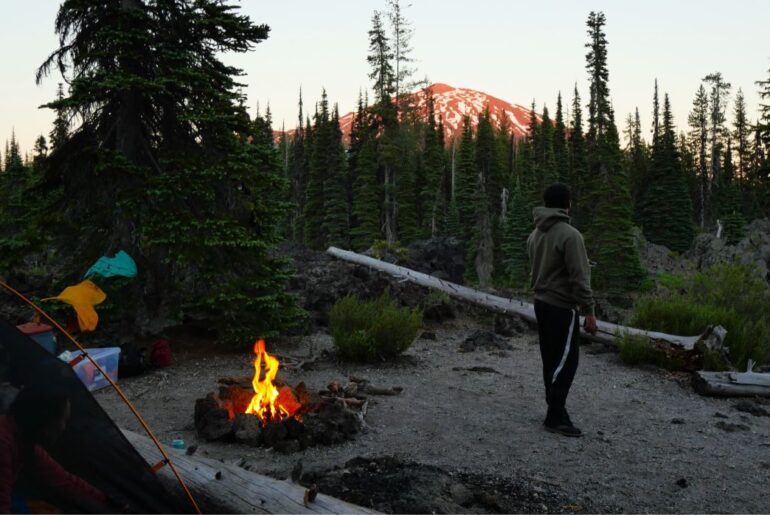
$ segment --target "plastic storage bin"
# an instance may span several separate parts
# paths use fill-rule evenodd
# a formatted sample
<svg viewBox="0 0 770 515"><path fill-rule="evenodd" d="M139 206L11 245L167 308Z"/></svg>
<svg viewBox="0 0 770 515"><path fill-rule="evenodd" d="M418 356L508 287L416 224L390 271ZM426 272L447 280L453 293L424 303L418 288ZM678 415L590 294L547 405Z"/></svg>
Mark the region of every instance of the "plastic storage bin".
<svg viewBox="0 0 770 515"><path fill-rule="evenodd" d="M98 348L86 349L88 353L105 371L113 381L118 381L118 371L120 347L109 347L107 348ZM109 382L87 358L84 358L73 366L73 370L90 391L94 391L109 385ZM71 352L71 359L75 359L84 354L80 351Z"/></svg>
<svg viewBox="0 0 770 515"><path fill-rule="evenodd" d="M20 331L35 341L52 354L56 354L56 339L52 327L46 324L32 322L16 326Z"/></svg>

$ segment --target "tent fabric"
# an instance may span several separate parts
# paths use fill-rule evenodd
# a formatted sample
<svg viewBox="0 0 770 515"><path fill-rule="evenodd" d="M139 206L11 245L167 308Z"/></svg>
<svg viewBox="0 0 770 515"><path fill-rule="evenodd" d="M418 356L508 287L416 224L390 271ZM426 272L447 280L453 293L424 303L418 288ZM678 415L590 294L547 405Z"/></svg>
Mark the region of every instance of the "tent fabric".
<svg viewBox="0 0 770 515"><path fill-rule="evenodd" d="M100 304L106 300L106 294L94 283L87 279L76 285L65 288L58 296L42 299L43 301L52 300L57 300L72 305L77 314L79 329L84 332L95 330L98 323L98 315L93 306Z"/></svg>
<svg viewBox="0 0 770 515"><path fill-rule="evenodd" d="M129 254L121 250L114 257L103 256L93 265L89 268L83 278L87 278L93 275L99 275L105 278L116 276L131 278L137 276L137 268L136 264Z"/></svg>
<svg viewBox="0 0 770 515"><path fill-rule="evenodd" d="M117 426L74 373L70 366L48 352L5 320L0 319L0 384L6 382L18 388L40 382L58 388L69 397L72 410L67 429L57 443L49 452L63 467L94 485L114 500L128 505L132 513L174 513L189 512L193 507L177 505L176 497L167 492L149 466L129 442Z"/></svg>

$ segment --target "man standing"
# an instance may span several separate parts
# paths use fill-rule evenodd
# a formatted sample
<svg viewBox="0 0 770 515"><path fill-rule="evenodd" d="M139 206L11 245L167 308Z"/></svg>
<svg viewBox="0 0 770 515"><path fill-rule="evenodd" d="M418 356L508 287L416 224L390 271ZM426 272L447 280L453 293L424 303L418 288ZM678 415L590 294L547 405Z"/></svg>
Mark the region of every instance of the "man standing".
<svg viewBox="0 0 770 515"><path fill-rule="evenodd" d="M573 425L564 406L578 365L579 314L585 316L585 330L593 335L596 331L593 294L590 285L590 269L582 234L570 224L569 211L571 203L569 187L560 183L555 183L546 189L543 196L545 207L536 207L533 212L536 227L529 237L527 243L532 272L531 285L535 293L535 312L538 324L539 340L548 410L544 423L546 430L568 436L582 436L581 431Z"/></svg>

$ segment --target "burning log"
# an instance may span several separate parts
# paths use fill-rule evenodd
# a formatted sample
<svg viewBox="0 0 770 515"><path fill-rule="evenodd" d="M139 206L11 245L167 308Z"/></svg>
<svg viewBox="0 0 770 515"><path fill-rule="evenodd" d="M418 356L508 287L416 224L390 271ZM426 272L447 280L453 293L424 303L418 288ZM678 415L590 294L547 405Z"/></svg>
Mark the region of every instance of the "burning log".
<svg viewBox="0 0 770 515"><path fill-rule="evenodd" d="M281 481L251 472L234 464L228 464L198 456L187 455L184 451L166 447L165 451L172 457L174 464L184 479L204 513L376 513L372 511L320 493L308 496L306 488L288 481ZM159 451L148 438L127 430L123 430L124 435L148 463L152 464L160 462L162 458ZM172 471L166 465L157 472L158 477L170 494L180 496L180 504L187 502Z"/></svg>
<svg viewBox="0 0 770 515"><path fill-rule="evenodd" d="M367 256L330 246L326 252L337 258L375 269L389 274L401 280L442 291L455 298L478 305L502 314L519 316L532 323L536 323L533 305L520 300L505 298L446 281L408 268L384 262ZM583 331L581 322L581 336L589 340L615 345L620 335L627 334L643 336L657 342L663 342L687 352L696 351L696 345L714 349L721 349L726 330L720 326L709 326L700 336L681 336L623 326L601 321L597 322L599 331L594 336Z"/></svg>

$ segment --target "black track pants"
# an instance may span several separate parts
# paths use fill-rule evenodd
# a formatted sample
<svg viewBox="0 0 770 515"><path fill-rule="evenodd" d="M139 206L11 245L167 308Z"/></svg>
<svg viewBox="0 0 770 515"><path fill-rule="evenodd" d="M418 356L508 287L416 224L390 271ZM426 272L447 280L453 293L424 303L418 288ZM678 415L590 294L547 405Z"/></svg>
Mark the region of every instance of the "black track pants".
<svg viewBox="0 0 770 515"><path fill-rule="evenodd" d="M558 307L541 301L535 300L535 312L538 324L539 341L543 367L543 377L545 385L546 401L549 407L549 412L563 408L577 369L579 357L578 343L579 339L579 317L576 310Z"/></svg>

